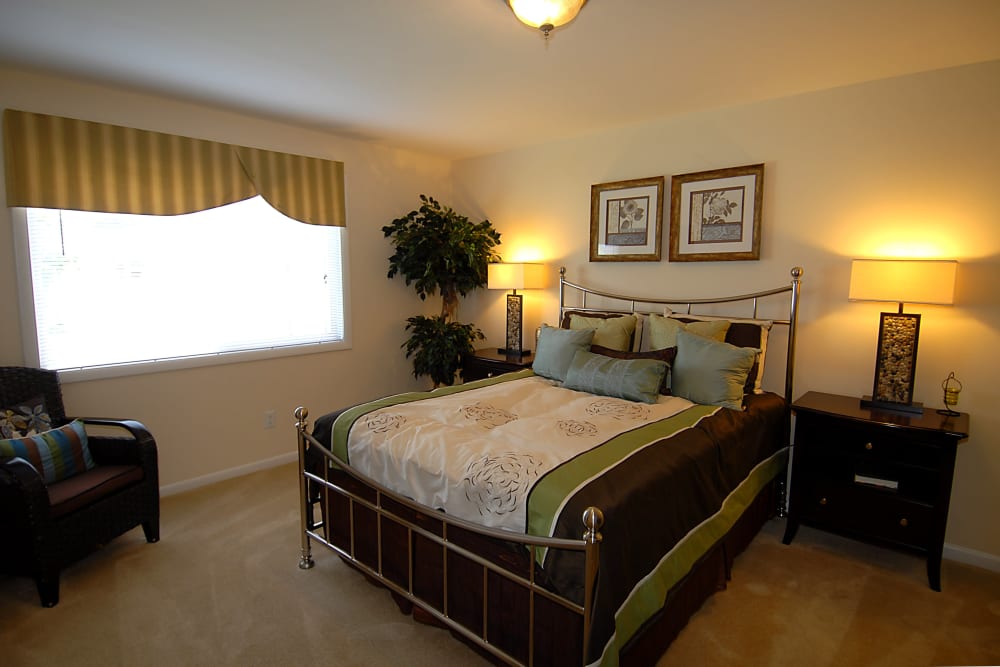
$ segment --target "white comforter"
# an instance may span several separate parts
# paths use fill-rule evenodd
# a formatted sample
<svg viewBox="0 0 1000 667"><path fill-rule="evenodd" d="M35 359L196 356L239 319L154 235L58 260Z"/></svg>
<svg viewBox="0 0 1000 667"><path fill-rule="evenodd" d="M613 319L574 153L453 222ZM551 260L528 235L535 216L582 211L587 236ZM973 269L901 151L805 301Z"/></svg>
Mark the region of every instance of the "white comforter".
<svg viewBox="0 0 1000 667"><path fill-rule="evenodd" d="M559 464L624 432L679 413L693 404L678 397L661 396L658 404L651 405L565 389L537 375L477 389L383 408L358 418L347 439L350 465L390 489L425 505L488 527L500 527L519 532L525 532L527 494L536 480Z"/></svg>

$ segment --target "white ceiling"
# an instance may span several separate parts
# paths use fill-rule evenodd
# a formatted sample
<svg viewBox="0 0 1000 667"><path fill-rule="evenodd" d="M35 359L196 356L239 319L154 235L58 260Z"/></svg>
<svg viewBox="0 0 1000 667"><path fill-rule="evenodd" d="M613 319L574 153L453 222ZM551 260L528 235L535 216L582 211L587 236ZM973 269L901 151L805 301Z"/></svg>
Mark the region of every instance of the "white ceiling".
<svg viewBox="0 0 1000 667"><path fill-rule="evenodd" d="M461 158L644 121L910 73L1000 59L1000 0L590 0L575 22L552 34L550 42L517 21L501 0L0 0L0 63L117 84L359 137Z"/></svg>

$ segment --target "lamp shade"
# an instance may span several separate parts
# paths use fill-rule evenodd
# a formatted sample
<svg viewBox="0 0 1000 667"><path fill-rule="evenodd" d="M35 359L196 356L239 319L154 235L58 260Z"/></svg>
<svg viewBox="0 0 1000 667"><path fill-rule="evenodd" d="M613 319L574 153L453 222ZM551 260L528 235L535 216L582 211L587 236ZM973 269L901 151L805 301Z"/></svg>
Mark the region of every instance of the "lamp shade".
<svg viewBox="0 0 1000 667"><path fill-rule="evenodd" d="M531 27L540 28L547 33L548 31L566 24L573 20L586 2L586 0L506 0L509 6L520 21Z"/></svg>
<svg viewBox="0 0 1000 667"><path fill-rule="evenodd" d="M490 263L488 267L488 289L526 289L545 288L547 273L545 264L521 263Z"/></svg>
<svg viewBox="0 0 1000 667"><path fill-rule="evenodd" d="M852 261L849 300L950 305L954 303L954 295L957 261L951 260L879 260L857 259Z"/></svg>

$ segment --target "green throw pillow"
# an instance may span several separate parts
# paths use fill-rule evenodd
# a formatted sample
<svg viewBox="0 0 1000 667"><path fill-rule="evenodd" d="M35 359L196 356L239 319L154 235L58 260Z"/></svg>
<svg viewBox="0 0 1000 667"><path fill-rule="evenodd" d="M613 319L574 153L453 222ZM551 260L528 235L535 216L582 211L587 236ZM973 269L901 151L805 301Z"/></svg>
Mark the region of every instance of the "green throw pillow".
<svg viewBox="0 0 1000 667"><path fill-rule="evenodd" d="M588 351L595 332L594 328L576 330L555 328L543 324L537 342L535 356L532 368L535 373L544 377L560 381L565 380L566 373L576 353L581 350Z"/></svg>
<svg viewBox="0 0 1000 667"><path fill-rule="evenodd" d="M655 404L668 366L664 361L649 359L617 359L585 351L577 351L567 372L564 387L596 394Z"/></svg>
<svg viewBox="0 0 1000 667"><path fill-rule="evenodd" d="M673 394L700 404L718 405L738 410L742 409L742 400L747 376L760 350L753 348L738 347L684 331L677 333L677 353L672 368L671 390Z"/></svg>
<svg viewBox="0 0 1000 667"><path fill-rule="evenodd" d="M605 318L597 317L589 317L573 314L570 318L570 329L575 330L588 329L594 329L595 333L592 343L603 347L621 351L628 351L631 347L632 341L636 328L636 317L632 315Z"/></svg>
<svg viewBox="0 0 1000 667"><path fill-rule="evenodd" d="M720 342L724 341L730 325L730 321L724 320L698 321L685 323L673 318L652 314L649 316L650 340L652 349L660 349L677 346L677 333L684 331L702 336Z"/></svg>
<svg viewBox="0 0 1000 667"><path fill-rule="evenodd" d="M0 440L0 456L20 457L32 464L42 477L46 484L54 483L95 467L87 442L87 435L82 421L75 420L62 427L22 438Z"/></svg>

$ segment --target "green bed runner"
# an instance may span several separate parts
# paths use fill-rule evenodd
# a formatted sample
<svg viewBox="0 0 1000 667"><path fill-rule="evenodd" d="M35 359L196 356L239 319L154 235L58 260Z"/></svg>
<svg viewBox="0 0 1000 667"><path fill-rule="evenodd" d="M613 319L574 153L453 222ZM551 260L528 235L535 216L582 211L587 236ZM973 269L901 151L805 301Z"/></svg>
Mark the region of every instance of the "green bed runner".
<svg viewBox="0 0 1000 667"><path fill-rule="evenodd" d="M551 536L557 514L565 500L583 483L592 479L644 447L695 425L702 419L722 409L721 407L696 404L675 415L620 434L560 465L542 476L529 492L528 505L527 534L539 536ZM544 550L540 550L539 562L544 555Z"/></svg>
<svg viewBox="0 0 1000 667"><path fill-rule="evenodd" d="M690 572L696 562L731 529L763 488L786 468L788 453L787 446L758 464L736 489L728 495L719 511L692 530L667 553L650 573L640 581L615 614L615 633L608 642L599 661L593 664L603 667L616 667L619 663L619 652L646 621L663 606L668 592Z"/></svg>

